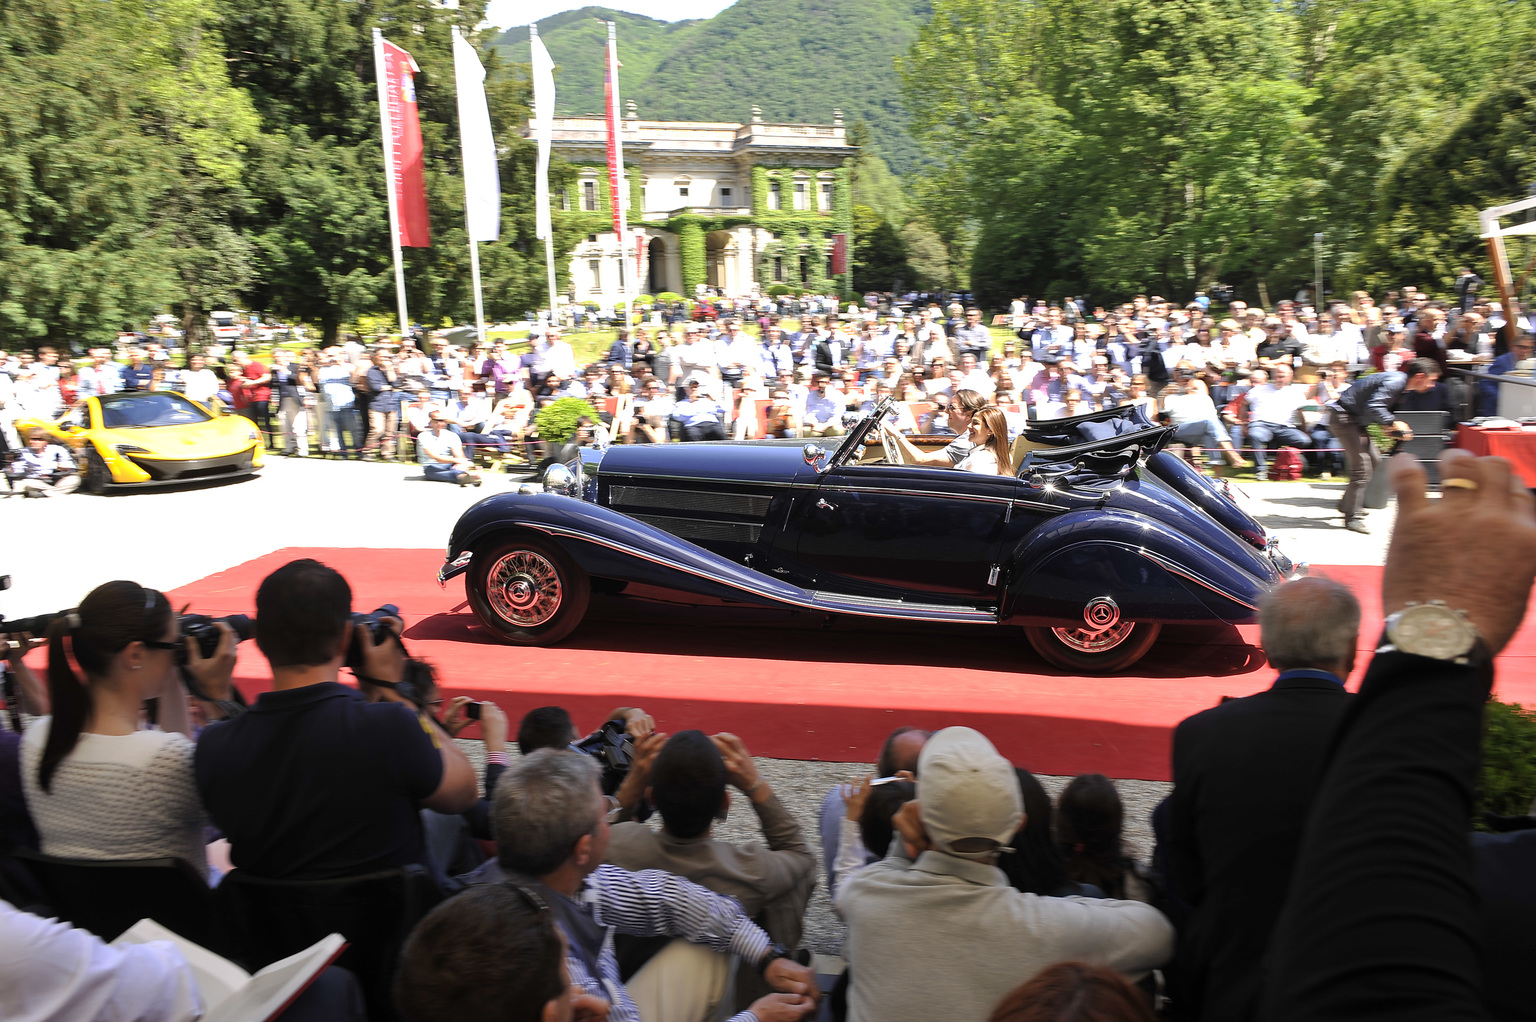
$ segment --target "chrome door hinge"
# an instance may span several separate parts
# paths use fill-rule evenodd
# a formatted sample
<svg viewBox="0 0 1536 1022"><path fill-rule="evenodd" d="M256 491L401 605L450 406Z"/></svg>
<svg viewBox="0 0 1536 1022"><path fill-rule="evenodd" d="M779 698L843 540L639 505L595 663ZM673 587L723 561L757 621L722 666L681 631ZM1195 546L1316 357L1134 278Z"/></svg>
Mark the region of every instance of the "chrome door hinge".
<svg viewBox="0 0 1536 1022"><path fill-rule="evenodd" d="M990 586L998 585L1001 569L1000 565L995 564L991 566L988 576L987 583Z"/></svg>

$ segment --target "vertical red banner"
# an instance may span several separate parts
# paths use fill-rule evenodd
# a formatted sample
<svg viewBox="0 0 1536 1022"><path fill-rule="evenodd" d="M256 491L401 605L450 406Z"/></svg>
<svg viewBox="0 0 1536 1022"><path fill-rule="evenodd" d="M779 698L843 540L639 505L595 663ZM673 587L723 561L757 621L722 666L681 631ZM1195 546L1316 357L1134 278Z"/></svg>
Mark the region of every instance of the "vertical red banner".
<svg viewBox="0 0 1536 1022"><path fill-rule="evenodd" d="M622 236L622 202L619 172L619 137L620 124L617 99L615 95L615 80L618 61L615 46L610 42L605 74L605 108L607 112L607 160L610 189L613 231Z"/></svg>
<svg viewBox="0 0 1536 1022"><path fill-rule="evenodd" d="M642 271L642 265L644 256L646 252L646 239L641 235L636 233L635 240L636 278L638 279Z"/></svg>
<svg viewBox="0 0 1536 1022"><path fill-rule="evenodd" d="M426 247L431 244L423 168L423 147L413 75L420 71L408 52L386 40L382 43L387 90L387 115L390 127L390 170L397 207L399 242L404 247Z"/></svg>
<svg viewBox="0 0 1536 1022"><path fill-rule="evenodd" d="M833 247L831 257L831 275L841 275L847 273L847 235L843 233L837 233L832 236L833 240Z"/></svg>

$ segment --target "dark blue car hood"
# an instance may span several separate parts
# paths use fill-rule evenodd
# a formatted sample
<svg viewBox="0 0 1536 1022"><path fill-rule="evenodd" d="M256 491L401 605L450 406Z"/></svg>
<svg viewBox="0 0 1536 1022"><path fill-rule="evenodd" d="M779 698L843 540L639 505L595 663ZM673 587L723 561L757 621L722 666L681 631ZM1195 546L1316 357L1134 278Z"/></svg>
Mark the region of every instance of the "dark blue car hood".
<svg viewBox="0 0 1536 1022"><path fill-rule="evenodd" d="M603 452L598 471L602 476L654 477L678 480L730 480L764 484L789 483L802 473L814 474L805 463L801 444L753 441L740 443L722 442L613 446Z"/></svg>

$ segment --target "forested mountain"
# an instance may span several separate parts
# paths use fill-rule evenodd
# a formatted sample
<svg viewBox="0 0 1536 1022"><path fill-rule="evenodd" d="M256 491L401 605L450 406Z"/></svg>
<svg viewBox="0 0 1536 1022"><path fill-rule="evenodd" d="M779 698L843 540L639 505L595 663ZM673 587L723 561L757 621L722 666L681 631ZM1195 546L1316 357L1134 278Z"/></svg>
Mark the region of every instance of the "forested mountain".
<svg viewBox="0 0 1536 1022"><path fill-rule="evenodd" d="M834 109L842 109L846 122L865 122L888 162L899 174L912 168L921 157L908 131L894 60L904 54L931 13L931 0L741 0L711 19L670 23L590 6L541 21L539 30L557 66L558 113L564 117L602 112L605 18L618 23L622 98L637 102L641 118L745 121L753 104L762 108L764 120L831 123ZM497 43L510 61L527 62L528 29L510 28Z"/></svg>

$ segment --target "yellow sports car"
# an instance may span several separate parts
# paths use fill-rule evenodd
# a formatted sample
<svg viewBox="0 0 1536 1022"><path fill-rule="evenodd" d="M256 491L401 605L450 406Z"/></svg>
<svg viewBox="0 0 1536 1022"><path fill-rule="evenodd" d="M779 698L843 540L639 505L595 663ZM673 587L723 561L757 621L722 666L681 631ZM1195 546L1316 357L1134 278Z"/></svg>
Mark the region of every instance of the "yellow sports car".
<svg viewBox="0 0 1536 1022"><path fill-rule="evenodd" d="M262 468L262 446L256 426L243 416L218 414L179 393L167 391L128 391L86 399L57 421L22 419L15 424L23 436L32 428L40 428L77 450L83 458L84 489L100 494L114 486L144 487L248 475Z"/></svg>

